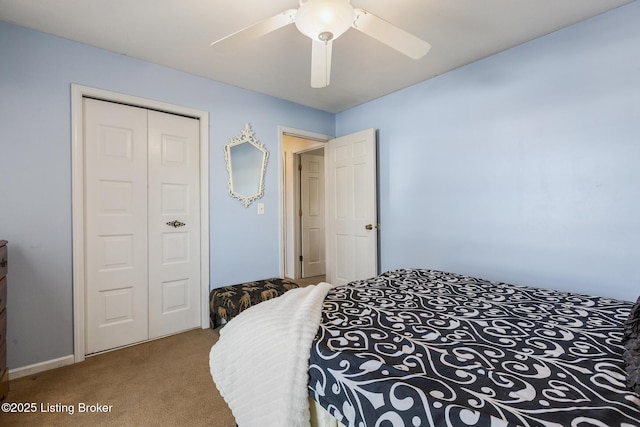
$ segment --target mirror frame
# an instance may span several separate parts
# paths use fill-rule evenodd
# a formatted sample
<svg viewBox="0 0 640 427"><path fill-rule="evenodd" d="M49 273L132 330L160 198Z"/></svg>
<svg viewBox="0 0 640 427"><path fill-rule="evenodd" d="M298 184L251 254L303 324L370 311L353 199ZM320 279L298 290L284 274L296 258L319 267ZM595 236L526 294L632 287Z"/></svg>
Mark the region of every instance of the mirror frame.
<svg viewBox="0 0 640 427"><path fill-rule="evenodd" d="M262 198L264 193L264 181L269 153L263 144L258 141L251 127L250 123L247 123L239 135L233 138L224 146L225 158L228 174L228 187L229 195L234 198L240 200L244 207L248 207L254 200ZM252 145L262 153L262 161L257 193L246 195L238 193L234 190L233 179L232 161L231 156L231 148L244 143L248 143Z"/></svg>

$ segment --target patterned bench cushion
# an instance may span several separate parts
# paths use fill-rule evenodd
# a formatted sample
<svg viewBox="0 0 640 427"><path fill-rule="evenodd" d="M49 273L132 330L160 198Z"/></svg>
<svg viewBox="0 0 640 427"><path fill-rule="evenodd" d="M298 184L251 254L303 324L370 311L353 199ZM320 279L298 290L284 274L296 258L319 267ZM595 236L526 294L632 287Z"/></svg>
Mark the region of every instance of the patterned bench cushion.
<svg viewBox="0 0 640 427"><path fill-rule="evenodd" d="M287 291L299 287L297 283L287 279L273 278L269 279L244 283L213 289L210 293L210 324L213 329L221 324L221 319L230 320L244 310L260 302L274 298L283 294Z"/></svg>

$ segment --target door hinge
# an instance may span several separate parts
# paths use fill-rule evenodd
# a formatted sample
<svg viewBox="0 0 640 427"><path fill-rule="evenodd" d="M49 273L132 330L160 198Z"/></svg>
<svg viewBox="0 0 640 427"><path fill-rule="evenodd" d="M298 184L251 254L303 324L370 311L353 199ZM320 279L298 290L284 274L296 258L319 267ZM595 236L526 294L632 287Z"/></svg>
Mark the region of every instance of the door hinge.
<svg viewBox="0 0 640 427"><path fill-rule="evenodd" d="M302 209L299 209L299 216L302 217L303 216L303 212Z"/></svg>
<svg viewBox="0 0 640 427"><path fill-rule="evenodd" d="M299 164L298 166L298 170L301 171L302 171L302 164Z"/></svg>
<svg viewBox="0 0 640 427"><path fill-rule="evenodd" d="M301 254L299 257L299 261L302 262L303 261L303 257Z"/></svg>

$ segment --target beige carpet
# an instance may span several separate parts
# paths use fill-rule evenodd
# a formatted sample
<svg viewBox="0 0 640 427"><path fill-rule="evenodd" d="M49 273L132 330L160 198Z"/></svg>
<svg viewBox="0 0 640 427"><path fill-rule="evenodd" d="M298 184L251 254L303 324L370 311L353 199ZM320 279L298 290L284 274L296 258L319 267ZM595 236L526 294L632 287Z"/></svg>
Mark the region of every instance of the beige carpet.
<svg viewBox="0 0 640 427"><path fill-rule="evenodd" d="M8 397L0 403L35 403L35 413L10 413L0 412L0 426L196 426L235 427L235 422L230 411L219 394L211 378L208 362L209 349L218 339L218 332L210 329L200 329L87 358L84 362L17 379L11 381ZM84 407L86 411L97 408L91 406L97 404L108 412L80 412Z"/></svg>

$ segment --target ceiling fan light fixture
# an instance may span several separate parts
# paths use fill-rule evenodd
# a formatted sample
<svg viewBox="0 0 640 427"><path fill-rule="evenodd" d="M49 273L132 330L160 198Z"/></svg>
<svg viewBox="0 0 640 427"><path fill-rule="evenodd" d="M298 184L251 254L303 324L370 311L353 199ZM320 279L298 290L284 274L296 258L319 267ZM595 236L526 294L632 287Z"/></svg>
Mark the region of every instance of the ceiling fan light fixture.
<svg viewBox="0 0 640 427"><path fill-rule="evenodd" d="M414 59L418 59L424 56L430 49L430 44L366 10L352 7L349 0L299 0L299 9L290 9L271 17L244 28L212 43L213 46L230 39L237 41L248 41L275 31L294 22L299 31L312 40L311 47L311 88L323 88L329 85L331 69L332 47L332 41L351 28L371 37L405 55Z"/></svg>
<svg viewBox="0 0 640 427"><path fill-rule="evenodd" d="M313 40L319 40L325 42L336 39L345 32L352 26L355 16L354 10L350 4L350 0L309 0L301 2L295 18L295 24L299 31Z"/></svg>

